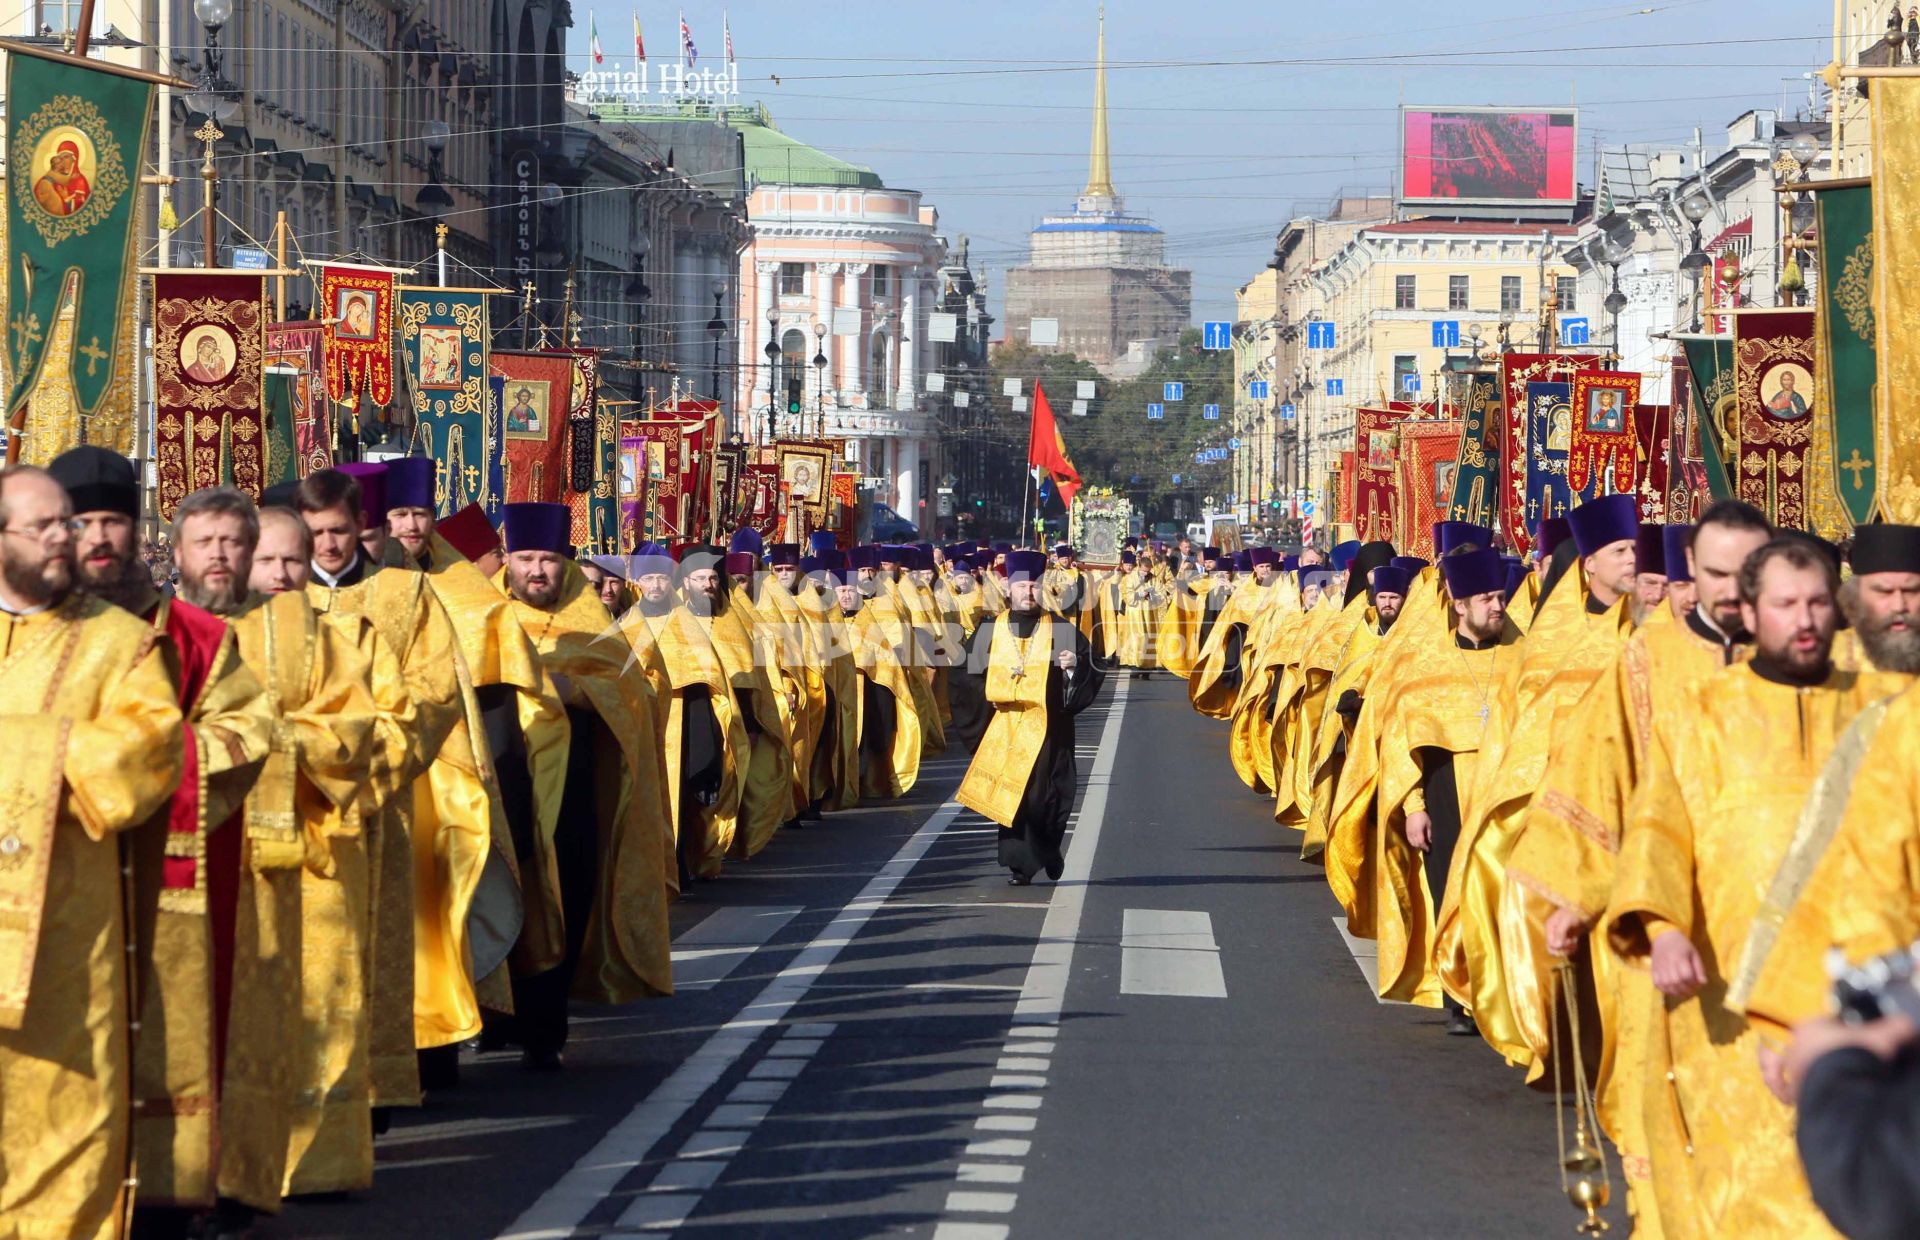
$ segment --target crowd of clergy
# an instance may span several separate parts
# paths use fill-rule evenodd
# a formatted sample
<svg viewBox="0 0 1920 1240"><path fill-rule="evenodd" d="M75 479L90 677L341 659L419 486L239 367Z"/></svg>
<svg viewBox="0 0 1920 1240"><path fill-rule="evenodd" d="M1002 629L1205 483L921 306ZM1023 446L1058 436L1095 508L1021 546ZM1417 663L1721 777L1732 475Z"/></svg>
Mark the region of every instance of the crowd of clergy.
<svg viewBox="0 0 1920 1240"><path fill-rule="evenodd" d="M1641 525L1632 496L1590 501L1539 525L1530 558L1501 555L1492 530L1454 521L1434 527L1437 562L1399 555L1388 542L1344 542L1326 560L1254 550L1248 575L1209 548L1162 623L1167 666L1186 675L1193 708L1229 724L1232 767L1323 869L1352 935L1375 942L1380 997L1444 1010L1446 1033L1481 1037L1534 1087L1553 1089L1583 1066L1623 1174L1637 1237L1818 1237L1857 1203L1814 1198L1795 1145L1795 1098L1816 1087L1824 1051L1858 1038L1829 1017L1829 948L1858 963L1920 940L1920 695L1906 691L1920 669L1920 527L1862 525L1846 548L1771 526L1759 510L1734 500L1712 503L1692 525Z"/></svg>
<svg viewBox="0 0 1920 1240"><path fill-rule="evenodd" d="M498 529L478 506L436 520L434 463L422 457L320 470L255 500L230 487L187 495L169 518L173 580L158 582L140 539L142 487L125 457L83 446L40 468L0 469L0 1042L0 1239L241 1236L288 1198L369 1188L376 1137L400 1109L461 1086L461 1049L515 1053L528 1071L561 1069L571 1004L625 1004L672 993L669 903L724 890L723 870L750 861L778 834L911 793L926 755L973 751L958 799L999 825L999 860L1015 884L1058 874L1074 786L1073 717L1095 699L1110 665L1149 669L1151 628L1175 584L1165 547L1129 551L1127 571L1088 577L1066 547L837 545L831 533L772 547L744 529L728 545L642 546L630 556L577 556L566 505L505 504Z"/></svg>

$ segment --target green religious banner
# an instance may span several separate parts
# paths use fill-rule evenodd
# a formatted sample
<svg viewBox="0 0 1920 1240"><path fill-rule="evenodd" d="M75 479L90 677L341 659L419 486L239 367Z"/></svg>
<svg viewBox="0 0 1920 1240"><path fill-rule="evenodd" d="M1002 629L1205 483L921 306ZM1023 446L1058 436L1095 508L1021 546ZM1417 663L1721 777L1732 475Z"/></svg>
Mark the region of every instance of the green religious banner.
<svg viewBox="0 0 1920 1240"><path fill-rule="evenodd" d="M1470 377L1457 459L1458 464L1446 519L1493 527L1502 496L1501 479L1501 441L1506 429L1498 378L1491 374L1475 374Z"/></svg>
<svg viewBox="0 0 1920 1240"><path fill-rule="evenodd" d="M262 389L266 424L267 460L262 482L263 489L298 480L294 436L295 388L304 378L291 367L269 365L264 369Z"/></svg>
<svg viewBox="0 0 1920 1240"><path fill-rule="evenodd" d="M401 288L399 298L399 326L404 358L403 388L411 404L421 447L437 464L436 496L438 516L446 516L474 502L489 508L490 462L505 448L488 429L489 323L488 290L468 289Z"/></svg>
<svg viewBox="0 0 1920 1240"><path fill-rule="evenodd" d="M10 42L6 46L6 212L8 425L17 432L18 459L39 464L83 441L131 451L132 315L139 166L146 143L154 92L151 78L109 65Z"/></svg>
<svg viewBox="0 0 1920 1240"><path fill-rule="evenodd" d="M1872 188L1862 185L1829 190L1816 194L1818 238L1815 370L1815 413L1831 430L1834 492L1851 525L1871 521L1880 488L1874 460L1878 370L1872 281L1874 261Z"/></svg>
<svg viewBox="0 0 1920 1240"><path fill-rule="evenodd" d="M1699 431L1699 443L1710 493L1715 500L1733 497L1734 491L1727 469L1726 460L1738 454L1738 403L1735 385L1734 344L1732 336L1696 336L1676 334L1672 337L1683 346L1692 385L1693 410Z"/></svg>

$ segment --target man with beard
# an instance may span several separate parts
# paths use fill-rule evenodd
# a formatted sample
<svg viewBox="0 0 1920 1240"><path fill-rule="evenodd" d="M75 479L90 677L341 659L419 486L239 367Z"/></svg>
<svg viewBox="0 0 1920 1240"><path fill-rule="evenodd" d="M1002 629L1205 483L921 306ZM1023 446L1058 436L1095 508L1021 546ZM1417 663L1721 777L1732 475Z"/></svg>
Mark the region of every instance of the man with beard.
<svg viewBox="0 0 1920 1240"><path fill-rule="evenodd" d="M716 546L696 543L682 549L679 559L682 606L711 644L724 671L735 715L743 724L746 743L733 751L733 761L741 783L738 822L729 851L740 860L758 854L793 813L792 748L765 660L759 656L750 610L737 606L723 563L726 553Z"/></svg>
<svg viewBox="0 0 1920 1240"><path fill-rule="evenodd" d="M745 752L748 742L744 724L736 715L724 668L706 633L681 609L673 587L678 567L666 548L647 542L627 561L635 593L635 603L620 620L620 628L648 675L656 708L655 728L665 747L667 795L675 827L678 876L683 892L699 877L717 874L731 842L739 811L740 774L734 757Z"/></svg>
<svg viewBox="0 0 1920 1240"><path fill-rule="evenodd" d="M1829 658L1837 616L1837 570L1822 550L1801 536L1776 536L1746 559L1738 576L1742 623L1755 636L1752 659L1704 680L1691 696L1692 709L1655 720L1650 769L1633 802L1603 923L1615 949L1630 967L1645 969L1664 998L1644 1073L1641 1109L1662 1228L1669 1235L1809 1235L1824 1230L1793 1149L1792 1113L1771 1094L1762 1072L1777 1073L1779 1052L1763 1044L1758 1027L1725 1005L1732 974L1768 883L1791 846L1802 806L1835 744L1860 710L1892 687L1873 676L1837 669Z"/></svg>
<svg viewBox="0 0 1920 1240"><path fill-rule="evenodd" d="M1103 679L1086 636L1068 622L1043 610L1041 597L1045 560L1039 552L1015 552L1008 557L1009 612L984 623L975 636L967 673L982 682L980 694L993 710L983 736L969 738L975 754L955 799L999 825L998 856L1014 885L1028 885L1040 871L1057 881L1063 871L1062 844L1076 793L1075 717L1096 699Z"/></svg>
<svg viewBox="0 0 1920 1240"><path fill-rule="evenodd" d="M358 463L312 473L300 481L292 501L316 542L308 597L323 614L365 618L369 627L357 639L375 672L376 698L389 699L380 686L389 659L398 668L406 701L404 713L386 721L364 816L370 865L367 907L372 917L370 1061L376 1108L419 1105L420 1085L415 1030L415 992L434 993L416 978L415 924L422 919L438 924L453 893L437 889L428 894L437 908L416 910L416 834L449 850L462 872L476 872L486 853L488 834L484 792L471 770L461 769L454 756L473 747L466 737L450 751L449 740L471 715L456 632L446 609L424 572L382 565L392 472L386 464ZM336 1171L324 1143L299 1176L304 1191L333 1191L370 1172L370 1149L355 1138ZM394 496L410 508L431 506L431 474L404 460ZM368 526L378 526L377 547L366 536ZM436 765L427 789L415 786Z"/></svg>
<svg viewBox="0 0 1920 1240"><path fill-rule="evenodd" d="M1667 599L1669 580L1668 567L1666 563L1664 526L1642 522L1638 528L1635 546L1635 564L1632 612L1637 625L1657 618L1659 605Z"/></svg>
<svg viewBox="0 0 1920 1240"><path fill-rule="evenodd" d="M162 813L181 776L183 735L178 689L171 679L164 639L148 622L75 588L74 511L61 485L43 469L21 466L0 470L0 731L8 748L0 778L0 936L0 1146L6 1158L0 1185L0 1224L14 1234L51 1237L116 1235L130 1189L130 966L121 835Z"/></svg>
<svg viewBox="0 0 1920 1240"><path fill-rule="evenodd" d="M825 615L804 605L799 596L802 589L800 547L796 544L776 544L766 549L769 569L760 587L759 612L764 631L777 645L781 663L799 688L802 706L797 715L803 743L796 746L796 776L801 790L799 820L818 820L837 766L843 773L857 763L858 725L857 673L846 650L835 651Z"/></svg>
<svg viewBox="0 0 1920 1240"><path fill-rule="evenodd" d="M874 614L874 606L867 599L879 584L865 574L863 548L856 547L847 557L849 566L833 577L835 601L845 628L847 643L861 679L861 717L859 739L859 797L870 800L890 800L905 796L917 781L922 752L921 727L910 670L901 664L898 648Z"/></svg>
<svg viewBox="0 0 1920 1240"><path fill-rule="evenodd" d="M1837 943L1854 963L1907 945L1920 935L1912 857L1919 848L1910 792L1913 750L1897 748L1911 736L1912 692L1902 692L1867 707L1837 747L1805 809L1791 847L1769 886L1728 1001L1751 1015L1784 1027L1825 1013L1828 983L1824 952ZM1858 526L1848 560L1855 575L1841 587L1841 599L1865 658L1886 682L1920 674L1920 527L1888 524Z"/></svg>
<svg viewBox="0 0 1920 1240"><path fill-rule="evenodd" d="M1246 643L1273 596L1272 584L1279 569L1280 556L1270 548L1261 547L1237 553L1234 562L1236 579L1217 615L1206 626L1207 633L1188 682L1189 700L1200 713L1219 719L1230 718L1238 701L1248 665L1245 650Z"/></svg>
<svg viewBox="0 0 1920 1240"><path fill-rule="evenodd" d="M790 596L811 635L824 678L827 698L821 735L814 746L809 781L812 814L853 808L859 801L863 684L855 658L852 634L836 598L834 578L846 569L846 555L831 545L830 534L823 546L816 534L815 556L800 558L791 574ZM790 574L776 561L769 597L784 615L785 601L777 592Z"/></svg>
<svg viewBox="0 0 1920 1240"><path fill-rule="evenodd" d="M140 554L136 534L141 490L129 459L95 446L81 446L54 458L48 471L64 487L77 513L79 588L139 616L168 637L165 649L188 730L181 784L162 811L125 837L134 898L131 932L139 1008L133 1059L134 1156L141 1169L141 1230L167 1236L185 1227L186 1212L214 1205L219 1043L232 968L234 903L240 872L240 807L266 755L273 726L272 705L244 664L226 622L183 598L160 595ZM215 558L231 579L233 548L202 522L183 556Z"/></svg>
<svg viewBox="0 0 1920 1240"><path fill-rule="evenodd" d="M1553 742L1540 792L1533 800L1508 863L1502 915L1508 925L1526 930L1501 942L1510 975L1545 986L1556 959L1571 956L1609 901L1633 795L1647 777L1655 727L1682 728L1693 715L1693 690L1729 663L1746 657L1746 634L1739 621L1738 565L1770 539L1771 528L1757 508L1729 499L1710 506L1697 526L1664 528L1663 549L1669 580L1690 575L1689 555L1702 566L1701 611L1719 617L1726 630L1708 626L1678 609L1684 595L1670 588L1667 619L1644 623L1624 642L1607 670L1585 693ZM1603 1128L1621 1151L1631 1213L1638 1225L1658 1234L1660 1222L1641 1115L1641 1084L1655 1012L1661 1001L1645 971L1627 966L1600 935L1580 962L1599 1006L1604 1046L1596 1092ZM1552 1040L1550 990L1540 990L1541 1001L1520 1008L1515 1016L1537 1063L1545 1064ZM1737 634L1737 641L1723 645L1722 632Z"/></svg>
<svg viewBox="0 0 1920 1240"><path fill-rule="evenodd" d="M557 956L522 945L552 967L515 974L515 1021L526 1068L558 1069L568 1030L568 999L615 1005L672 992L667 906L674 884L674 833L663 750L655 727L656 707L646 674L625 642L606 641L606 611L568 556L571 513L564 504L517 503L505 506L506 565L499 580L561 696L570 728L568 760L555 834L547 844L552 883L527 883L528 923L537 922L538 902L557 891L564 937Z"/></svg>
<svg viewBox="0 0 1920 1240"><path fill-rule="evenodd" d="M1668 596L1669 608L1676 622L1684 624L1697 605L1698 599L1688 561L1688 548L1695 527L1689 523L1663 526L1664 560L1668 576Z"/></svg>

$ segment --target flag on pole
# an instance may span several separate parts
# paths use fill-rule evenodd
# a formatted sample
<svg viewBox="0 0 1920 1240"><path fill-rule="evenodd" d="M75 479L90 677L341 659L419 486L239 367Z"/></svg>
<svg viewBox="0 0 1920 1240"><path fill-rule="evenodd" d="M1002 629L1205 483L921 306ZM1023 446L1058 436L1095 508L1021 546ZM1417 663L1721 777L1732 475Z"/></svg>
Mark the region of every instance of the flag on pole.
<svg viewBox="0 0 1920 1240"><path fill-rule="evenodd" d="M602 47L598 37L594 14L590 9L589 18L589 47L592 64L598 65L604 63L604 56Z"/></svg>
<svg viewBox="0 0 1920 1240"><path fill-rule="evenodd" d="M693 68L697 62L697 49L694 43L689 26L684 15L684 10L680 10L680 35L683 57L688 68Z"/></svg>
<svg viewBox="0 0 1920 1240"><path fill-rule="evenodd" d="M1041 383L1035 380L1032 418L1030 428L1029 465L1046 471L1052 478L1064 505L1070 508L1075 494L1083 483L1069 457Z"/></svg>
<svg viewBox="0 0 1920 1240"><path fill-rule="evenodd" d="M730 19L725 9L723 9L723 34L725 59L728 65L734 65L734 49L731 37L730 26Z"/></svg>
<svg viewBox="0 0 1920 1240"><path fill-rule="evenodd" d="M643 37L641 23L636 10L633 17L633 29L635 54L637 61L643 62L647 59Z"/></svg>

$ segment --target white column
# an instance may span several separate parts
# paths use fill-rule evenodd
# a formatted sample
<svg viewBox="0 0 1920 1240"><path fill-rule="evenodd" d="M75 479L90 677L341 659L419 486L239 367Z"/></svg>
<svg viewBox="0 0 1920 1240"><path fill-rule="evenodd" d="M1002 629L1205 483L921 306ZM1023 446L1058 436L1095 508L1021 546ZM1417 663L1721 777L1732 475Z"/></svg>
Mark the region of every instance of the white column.
<svg viewBox="0 0 1920 1240"><path fill-rule="evenodd" d="M815 264L815 286L816 320L825 326L827 337L816 341L808 324L808 341L828 359L828 364L816 377L816 390L820 393L831 418L831 411L837 403L832 397L839 373L835 360L834 342L832 335L834 277L841 271L841 264L832 262Z"/></svg>
<svg viewBox="0 0 1920 1240"><path fill-rule="evenodd" d="M868 340L865 330L866 316L861 315L862 332L837 339L841 361L841 387L850 393L864 394L866 386ZM862 278L870 268L868 263L847 263L841 285L840 306L857 310L862 306ZM849 403L863 403L854 398Z"/></svg>
<svg viewBox="0 0 1920 1240"><path fill-rule="evenodd" d="M911 276L911 283L903 283L900 299L900 323L897 335L895 408L910 410L916 406L916 395L918 388L918 352L920 336L917 317L919 279L916 269Z"/></svg>
<svg viewBox="0 0 1920 1240"><path fill-rule="evenodd" d="M917 441L903 437L894 440L893 474L896 511L908 521L921 528L924 540L926 528L923 515L918 507L917 476L919 445Z"/></svg>

